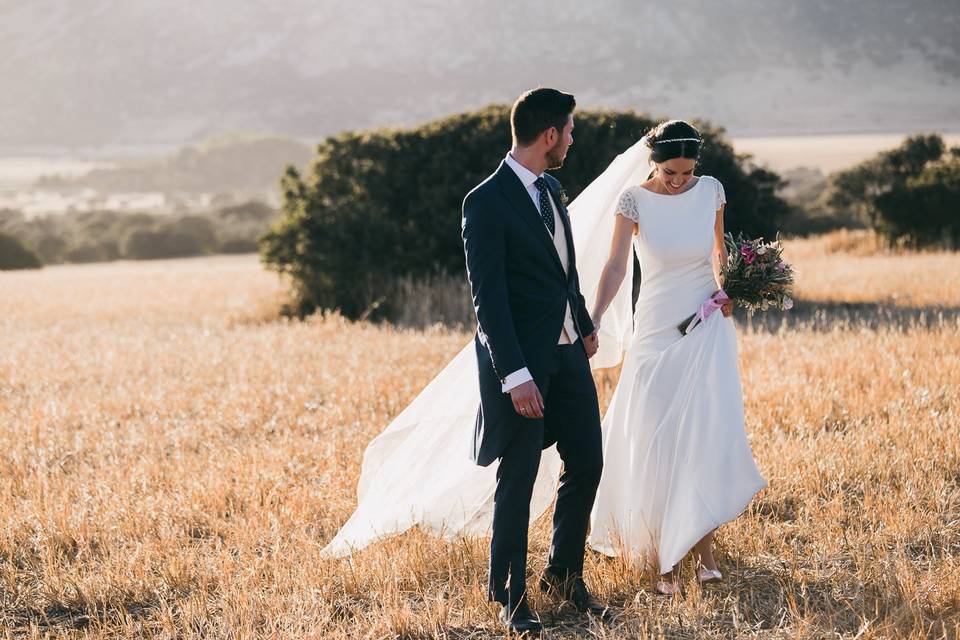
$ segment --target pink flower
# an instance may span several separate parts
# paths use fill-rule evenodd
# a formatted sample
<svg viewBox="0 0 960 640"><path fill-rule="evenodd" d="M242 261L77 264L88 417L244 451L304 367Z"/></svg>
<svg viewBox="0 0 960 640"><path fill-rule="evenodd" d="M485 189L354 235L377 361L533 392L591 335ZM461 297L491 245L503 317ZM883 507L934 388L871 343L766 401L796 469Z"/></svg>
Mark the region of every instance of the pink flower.
<svg viewBox="0 0 960 640"><path fill-rule="evenodd" d="M741 249L741 253L744 258L745 264L752 264L756 260L757 254L751 247L747 246L743 246Z"/></svg>
<svg viewBox="0 0 960 640"><path fill-rule="evenodd" d="M781 272L785 270L785 263L782 261L777 261L776 266L777 270Z"/></svg>

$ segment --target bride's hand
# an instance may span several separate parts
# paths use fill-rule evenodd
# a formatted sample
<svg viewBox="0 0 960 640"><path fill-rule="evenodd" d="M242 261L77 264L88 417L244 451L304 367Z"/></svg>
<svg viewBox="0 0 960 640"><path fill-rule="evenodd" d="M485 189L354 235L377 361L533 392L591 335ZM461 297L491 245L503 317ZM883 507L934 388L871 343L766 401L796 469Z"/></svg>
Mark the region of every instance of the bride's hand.
<svg viewBox="0 0 960 640"><path fill-rule="evenodd" d="M730 317L733 312L733 301L728 301L720 307L724 317Z"/></svg>
<svg viewBox="0 0 960 640"><path fill-rule="evenodd" d="M599 348L599 339L597 329L594 332L584 338L584 345L588 359L592 358L597 352Z"/></svg>

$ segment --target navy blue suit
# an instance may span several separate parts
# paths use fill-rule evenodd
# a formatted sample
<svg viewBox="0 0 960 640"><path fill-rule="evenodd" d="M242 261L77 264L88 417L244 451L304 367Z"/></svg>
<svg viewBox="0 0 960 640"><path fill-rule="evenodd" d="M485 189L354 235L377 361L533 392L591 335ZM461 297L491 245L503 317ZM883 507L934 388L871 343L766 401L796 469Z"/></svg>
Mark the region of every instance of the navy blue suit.
<svg viewBox="0 0 960 640"><path fill-rule="evenodd" d="M499 459L491 549L489 598L514 607L524 595L529 505L542 449L556 443L564 464L554 517L554 528L548 570L561 577L582 572L586 531L602 467L599 406L582 338L595 331L580 290L568 213L559 197L560 185L550 174L543 174L562 223L555 232L564 234L568 251L568 269L565 273L553 240L529 194L514 171L504 161L496 172L466 195L463 205L463 234L467 271L479 327L475 339L481 396L471 450L472 459L483 467ZM510 395L501 391L504 377L526 366L545 400L544 419L526 419L515 412ZM579 338L574 344L558 345L568 303Z"/></svg>

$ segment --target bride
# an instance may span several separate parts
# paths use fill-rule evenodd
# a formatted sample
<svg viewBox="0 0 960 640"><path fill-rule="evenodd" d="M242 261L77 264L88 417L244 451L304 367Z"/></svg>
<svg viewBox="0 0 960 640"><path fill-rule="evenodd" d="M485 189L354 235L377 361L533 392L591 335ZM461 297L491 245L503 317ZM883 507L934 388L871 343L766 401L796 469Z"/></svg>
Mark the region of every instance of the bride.
<svg viewBox="0 0 960 640"><path fill-rule="evenodd" d="M715 178L693 175L701 139L696 129L681 120L662 123L620 156L569 205L581 289L587 301L592 301L601 347L590 363L595 368L611 367L624 360L620 380L603 422L604 470L591 521L590 546L606 555L623 554L660 568L659 592L677 593L676 564L693 548L703 564L697 576L703 582L721 579L711 552L713 530L737 516L765 484L756 467L746 437L737 361L735 329L727 308L708 317L683 337L676 327L719 288L716 266L723 256L723 188ZM415 525L447 538L490 533L497 464L482 467L468 462L468 446L479 401L476 358L471 341L365 450L359 483L357 509L322 552L329 557L346 556L384 537L402 532ZM560 473L560 457L553 446L543 454L530 506L531 523L550 506ZM631 244L639 260L642 278L635 313L632 308Z"/></svg>
<svg viewBox="0 0 960 640"><path fill-rule="evenodd" d="M675 120L660 124L645 137L655 169L647 181L626 187L618 197L611 249L598 286L592 317L602 328L604 316L631 267L631 245L637 256L642 274L632 331L618 384L602 424L604 469L591 519L590 547L609 555L643 556L659 565L661 576L656 589L665 594L679 593L676 565L692 547L701 562L697 578L702 583L722 580L712 553L713 530L737 516L765 484L754 463L746 437L731 302L683 336L676 327L721 287L719 269L726 260L723 218L725 195L721 183L710 176L693 176L702 143L698 131L688 123Z"/></svg>

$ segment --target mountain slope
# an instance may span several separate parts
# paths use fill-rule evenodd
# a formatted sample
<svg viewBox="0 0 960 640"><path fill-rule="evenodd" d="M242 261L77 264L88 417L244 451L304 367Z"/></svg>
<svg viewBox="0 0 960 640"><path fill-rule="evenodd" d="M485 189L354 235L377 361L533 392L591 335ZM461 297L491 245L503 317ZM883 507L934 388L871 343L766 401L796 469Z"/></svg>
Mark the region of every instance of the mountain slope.
<svg viewBox="0 0 960 640"><path fill-rule="evenodd" d="M581 104L711 118L737 134L960 129L960 16L955 0L859 2L760 0L698 0L670 5L622 0L532 2L444 0L342 2L329 0L274 0L269 3L180 0L33 0L27 4L2 0L0 20L0 152L39 147L176 144L231 130L267 131L313 139L342 129L419 121L456 110L512 99L521 89L547 83L575 92Z"/></svg>

